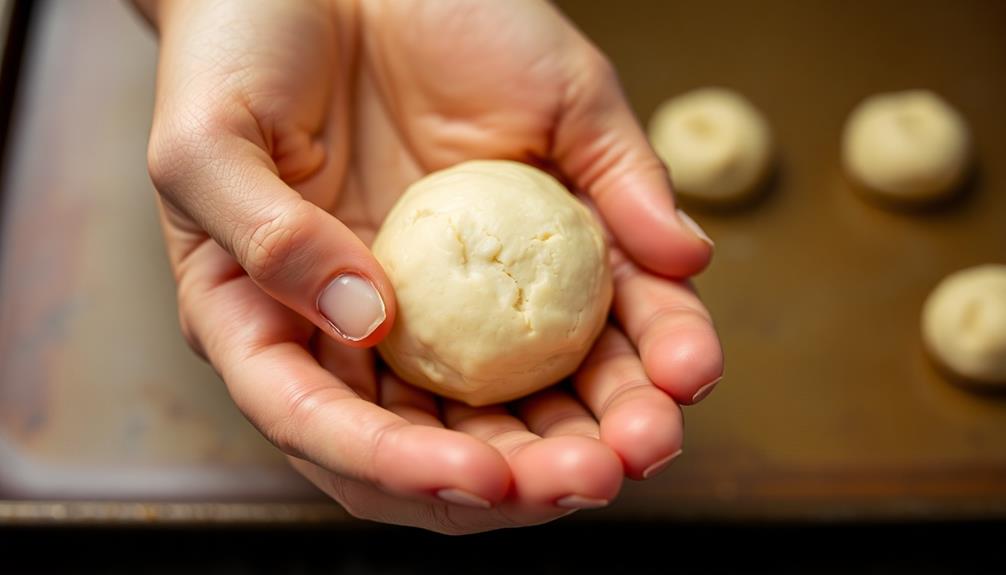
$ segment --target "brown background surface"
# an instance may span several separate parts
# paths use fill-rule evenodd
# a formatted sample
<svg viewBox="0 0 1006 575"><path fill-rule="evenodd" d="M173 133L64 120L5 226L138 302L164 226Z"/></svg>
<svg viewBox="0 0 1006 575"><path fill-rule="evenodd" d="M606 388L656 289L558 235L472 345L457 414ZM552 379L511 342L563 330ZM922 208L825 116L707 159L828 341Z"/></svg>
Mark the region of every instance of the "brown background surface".
<svg viewBox="0 0 1006 575"><path fill-rule="evenodd" d="M687 410L686 454L660 492L674 508L729 515L749 509L772 515L825 513L884 516L1006 512L1006 397L982 397L949 385L927 362L918 335L919 310L927 293L944 274L969 265L1006 260L1006 5L1002 2L886 2L628 2L624 11L603 3L563 2L565 10L612 59L643 122L664 98L710 84L739 90L764 111L775 133L781 157L778 174L761 203L730 213L690 210L718 244L713 266L696 281L718 324L727 356L726 379L700 407ZM839 166L839 137L846 114L860 99L877 91L930 88L955 104L972 123L979 166L968 193L953 205L924 213L891 212L853 193Z"/></svg>
<svg viewBox="0 0 1006 575"><path fill-rule="evenodd" d="M663 98L709 84L739 89L767 114L782 155L777 176L761 203L731 213L691 210L718 243L715 264L696 281L718 322L727 354L727 378L701 406L687 409L686 455L657 480L628 485L612 508L581 516L599 518L872 518L1006 516L1006 397L977 395L948 384L926 363L917 334L919 306L930 288L946 273L973 264L1006 259L1006 4L998 2L559 2L563 9L614 59L630 99L644 122ZM0 500L0 516L121 516L127 519L227 516L237 519L296 518L315 495L237 413L212 371L189 353L176 328L173 288L164 258L143 160L153 89L155 42L119 1L43 2L36 7L7 154L0 235ZM844 117L859 99L874 92L917 87L934 88L972 121L980 168L968 194L950 207L923 213L891 212L852 194L838 167L838 138ZM30 501L55 499L162 502L152 506L38 506ZM278 503L269 507L221 507L220 502ZM211 503L200 507L169 505L194 501ZM322 515L340 516L327 504Z"/></svg>

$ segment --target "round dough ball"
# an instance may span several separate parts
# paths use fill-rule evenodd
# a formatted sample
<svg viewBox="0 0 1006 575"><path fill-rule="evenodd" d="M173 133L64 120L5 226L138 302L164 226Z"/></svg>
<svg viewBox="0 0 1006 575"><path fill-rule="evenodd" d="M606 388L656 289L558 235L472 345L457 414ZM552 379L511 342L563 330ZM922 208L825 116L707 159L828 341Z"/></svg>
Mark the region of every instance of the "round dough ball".
<svg viewBox="0 0 1006 575"><path fill-rule="evenodd" d="M867 98L854 109L845 126L842 145L843 162L850 177L860 185L887 198L907 202L929 201L948 196L959 186L968 170L971 144L968 127L962 115L932 92L920 90L881 94Z"/></svg>
<svg viewBox="0 0 1006 575"><path fill-rule="evenodd" d="M951 372L972 382L991 384L1006 384L1006 265L990 265L975 267L956 272L946 277L932 292L925 303L922 316L922 330L925 343L931 354Z"/></svg>
<svg viewBox="0 0 1006 575"><path fill-rule="evenodd" d="M383 358L401 378L415 385L474 406L509 401L557 382L577 369L606 322L614 288L603 231L588 209L550 175L524 164L507 161L470 161L426 176L411 186L389 213L373 244L373 251L395 287L398 313L393 329L378 347Z"/></svg>
<svg viewBox="0 0 1006 575"><path fill-rule="evenodd" d="M734 203L748 198L755 193L770 170L773 154L772 138L769 126L761 113L747 100L735 92L719 88L706 88L693 91L666 101L657 110L651 119L649 132L653 147L669 168L676 192L682 196L710 203Z"/></svg>

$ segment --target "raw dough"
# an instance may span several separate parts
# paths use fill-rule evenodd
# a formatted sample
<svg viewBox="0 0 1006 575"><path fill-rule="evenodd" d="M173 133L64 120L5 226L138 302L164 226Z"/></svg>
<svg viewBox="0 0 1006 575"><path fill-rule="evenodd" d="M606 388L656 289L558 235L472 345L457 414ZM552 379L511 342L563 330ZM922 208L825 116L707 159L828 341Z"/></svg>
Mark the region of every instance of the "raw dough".
<svg viewBox="0 0 1006 575"><path fill-rule="evenodd" d="M995 384L1006 384L1006 265L989 264L966 269L947 276L931 293L924 306L922 318L923 338L931 354L953 373L973 382Z"/></svg>
<svg viewBox="0 0 1006 575"><path fill-rule="evenodd" d="M732 203L745 199L758 190L758 186L769 172L772 163L773 147L770 129L762 114L747 100L735 92L720 88L706 88L693 91L669 100L660 106L651 119L649 132L652 144L657 153L668 166L676 192L681 195L705 202Z"/></svg>
<svg viewBox="0 0 1006 575"><path fill-rule="evenodd" d="M512 400L559 381L577 368L605 324L612 296L612 278L603 231L588 209L551 176L525 164L507 161L471 161L428 175L411 186L389 213L372 247L395 287L399 313L392 330L379 346L381 355L399 376L410 383L475 406Z"/></svg>
<svg viewBox="0 0 1006 575"><path fill-rule="evenodd" d="M932 200L949 195L958 187L968 170L970 151L970 137L967 125L962 115L932 92L920 90L881 94L868 98L858 105L847 120L842 142L843 162L850 177L861 185L887 198L912 202Z"/></svg>

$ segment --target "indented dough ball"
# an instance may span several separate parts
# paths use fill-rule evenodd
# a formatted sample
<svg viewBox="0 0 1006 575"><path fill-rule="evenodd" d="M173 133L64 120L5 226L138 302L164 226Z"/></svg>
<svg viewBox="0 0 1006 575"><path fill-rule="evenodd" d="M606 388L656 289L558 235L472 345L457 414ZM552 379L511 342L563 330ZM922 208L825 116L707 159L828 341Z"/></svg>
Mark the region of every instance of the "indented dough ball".
<svg viewBox="0 0 1006 575"><path fill-rule="evenodd" d="M1006 265L989 264L962 270L949 275L934 289L925 303L922 316L923 339L932 356L953 373L972 382L991 384L1006 384Z"/></svg>
<svg viewBox="0 0 1006 575"><path fill-rule="evenodd" d="M475 406L512 400L559 381L576 370L604 326L612 297L612 278L603 231L588 209L550 175L524 164L507 161L470 161L426 176L411 186L389 213L372 246L395 288L398 313L393 329L378 347L383 358L400 377L415 385Z"/></svg>
<svg viewBox="0 0 1006 575"><path fill-rule="evenodd" d="M676 192L682 196L713 203L732 203L745 199L755 192L770 170L773 154L771 131L762 114L747 99L732 91L719 88L706 88L693 91L666 101L656 111L650 120L649 133L651 142L656 152L668 166Z"/></svg>
<svg viewBox="0 0 1006 575"><path fill-rule="evenodd" d="M966 122L960 113L932 92L920 90L875 95L866 99L855 108L848 119L844 131L842 145L843 162L850 177L862 186L890 199L911 202L934 200L951 194L961 183L968 170L970 154L970 136Z"/></svg>

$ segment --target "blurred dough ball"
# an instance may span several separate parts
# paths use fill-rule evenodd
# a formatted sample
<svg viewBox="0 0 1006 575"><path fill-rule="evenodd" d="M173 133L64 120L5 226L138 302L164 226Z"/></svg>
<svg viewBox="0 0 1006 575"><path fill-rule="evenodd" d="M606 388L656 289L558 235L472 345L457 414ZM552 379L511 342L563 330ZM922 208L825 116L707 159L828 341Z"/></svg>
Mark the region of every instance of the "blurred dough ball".
<svg viewBox="0 0 1006 575"><path fill-rule="evenodd" d="M959 186L967 172L971 147L968 126L960 113L932 92L921 90L873 95L861 102L849 116L844 130L842 146L843 162L850 177L861 185L889 199L911 202L932 200L948 196Z"/></svg>
<svg viewBox="0 0 1006 575"><path fill-rule="evenodd" d="M949 275L934 289L925 303L922 316L922 330L925 343L931 354L951 372L973 382L991 384L1006 384L1006 265L989 264L962 270Z"/></svg>
<svg viewBox="0 0 1006 575"><path fill-rule="evenodd" d="M762 114L747 99L732 91L720 88L704 88L675 97L662 104L651 118L649 129L650 139L657 153L669 168L676 193L682 196L710 203L734 203L748 198L755 193L770 169L773 155L771 130Z"/></svg>
<svg viewBox="0 0 1006 575"><path fill-rule="evenodd" d="M398 313L392 330L379 346L380 355L401 378L415 385L474 406L508 401L551 385L574 372L605 325L612 296L612 278L604 232L589 210L553 177L531 166L511 161L469 161L429 175L412 184L388 214L372 246L395 288Z"/></svg>

